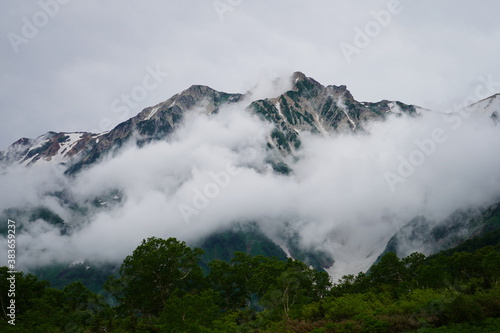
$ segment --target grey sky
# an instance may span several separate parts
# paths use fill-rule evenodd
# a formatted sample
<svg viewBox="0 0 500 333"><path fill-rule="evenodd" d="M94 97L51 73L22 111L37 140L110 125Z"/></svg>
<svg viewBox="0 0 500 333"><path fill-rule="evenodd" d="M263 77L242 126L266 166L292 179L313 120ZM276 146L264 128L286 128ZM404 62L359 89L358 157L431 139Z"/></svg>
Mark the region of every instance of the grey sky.
<svg viewBox="0 0 500 333"><path fill-rule="evenodd" d="M389 1L318 0L314 1L283 0L271 1L229 0L211 1L133 1L125 0L96 1L47 0L35 1L4 0L0 4L0 151L20 137L35 137L49 131L94 131L118 124L124 116L131 117L147 106L158 103L194 84L204 84L223 91L244 92L258 83L299 70L325 84L347 85L356 99L366 101L395 99L429 108L446 110L473 94L480 77L492 76L495 81L500 81L500 24L498 20L500 2L492 0L468 1L463 0L425 1L400 0L398 13L393 13L388 23L373 32L368 46L359 48L349 63L339 47L342 42L354 45L356 27L363 30L376 22L372 11L388 10ZM150 80L146 95L125 107L122 96L144 87L144 79L157 67L170 74L158 82ZM31 24L38 23L37 32L26 33L26 21ZM26 39L15 47L11 41L13 34ZM41 3L55 3L59 5L46 7L53 15L44 14ZM123 112L116 113L118 104Z"/></svg>

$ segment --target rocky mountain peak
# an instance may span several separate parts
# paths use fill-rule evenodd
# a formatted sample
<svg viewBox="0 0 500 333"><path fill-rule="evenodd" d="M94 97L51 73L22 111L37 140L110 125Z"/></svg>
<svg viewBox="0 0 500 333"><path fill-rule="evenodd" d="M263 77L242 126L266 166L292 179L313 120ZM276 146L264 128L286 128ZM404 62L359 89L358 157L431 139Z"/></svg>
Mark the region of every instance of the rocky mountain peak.
<svg viewBox="0 0 500 333"><path fill-rule="evenodd" d="M291 77L292 85L292 91L296 91L311 95L317 90L324 89L324 86L312 78L307 76L301 72L294 72Z"/></svg>
<svg viewBox="0 0 500 333"><path fill-rule="evenodd" d="M306 75L300 71L297 71L293 73L291 77L292 81L296 82L296 81L304 79L307 79Z"/></svg>

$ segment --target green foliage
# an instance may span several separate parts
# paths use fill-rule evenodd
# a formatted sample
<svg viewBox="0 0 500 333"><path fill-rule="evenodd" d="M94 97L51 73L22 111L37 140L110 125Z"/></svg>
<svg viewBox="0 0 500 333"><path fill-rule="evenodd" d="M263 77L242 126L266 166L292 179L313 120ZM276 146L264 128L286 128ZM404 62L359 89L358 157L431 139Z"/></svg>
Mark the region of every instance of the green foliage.
<svg viewBox="0 0 500 333"><path fill-rule="evenodd" d="M290 173L292 170L286 163L282 162L272 162L271 165L274 171L281 174L286 175L290 174Z"/></svg>
<svg viewBox="0 0 500 333"><path fill-rule="evenodd" d="M258 101L254 101L250 106L255 112L266 120L272 121L277 120L278 115L276 114L278 113L270 113L270 110L273 110L273 106L268 102L265 100L260 100Z"/></svg>
<svg viewBox="0 0 500 333"><path fill-rule="evenodd" d="M459 251L448 252L427 258L418 252L401 259L393 253L387 253L366 273L345 276L332 287L327 273L313 269L303 262L291 259L286 260L235 252L230 261L214 260L209 262L207 275L203 276L200 264L202 249L192 249L173 238L166 239L150 238L145 240L123 261L119 276L109 278L105 285L106 291L116 299L116 306L110 307L103 297L90 291L80 282L74 282L59 290L50 287L33 276L20 273L16 274L16 326L9 325L4 312L0 316L0 331L5 332L213 332L351 332L355 333L412 332L497 332L500 322L500 249L498 244L493 244L467 252ZM4 310L7 303L8 276L7 267L0 269L0 301Z"/></svg>
<svg viewBox="0 0 500 333"><path fill-rule="evenodd" d="M285 148L288 146L288 142L285 135L282 131L275 129L274 129L271 134L271 138L275 139L279 147Z"/></svg>
<svg viewBox="0 0 500 333"><path fill-rule="evenodd" d="M0 303L4 309L0 321L0 327L3 332L85 332L86 328L94 327L100 331L108 325L102 320L112 312L102 296L92 293L79 282L75 282L61 290L50 288L47 282L38 280L32 275L20 273L16 273L15 288L16 321L14 326L5 323L10 319L4 316L8 299L6 279L8 273L6 267L0 267Z"/></svg>
<svg viewBox="0 0 500 333"><path fill-rule="evenodd" d="M192 332L204 332L206 328L210 327L212 322L220 317L221 313L218 305L218 293L212 290L207 290L197 294L188 294L181 297L175 296L168 299L160 315L160 326L165 331Z"/></svg>
<svg viewBox="0 0 500 333"><path fill-rule="evenodd" d="M424 328L414 332L417 333L498 333L500 325L500 318L491 318L483 322L471 324L454 324L441 327L437 328Z"/></svg>
<svg viewBox="0 0 500 333"><path fill-rule="evenodd" d="M281 109L287 120L289 124L295 125L296 123L296 122L292 115L291 110L288 104L287 99L283 96L281 96L280 101Z"/></svg>
<svg viewBox="0 0 500 333"><path fill-rule="evenodd" d="M120 278L123 284L123 297L119 299L129 311L151 316L158 316L165 305L168 298L174 294L182 294L199 287L202 279L202 272L198 264L203 251L199 249L190 249L184 242L180 242L173 238L165 240L153 237L143 241L141 245L135 249L132 255L126 257L120 269Z"/></svg>

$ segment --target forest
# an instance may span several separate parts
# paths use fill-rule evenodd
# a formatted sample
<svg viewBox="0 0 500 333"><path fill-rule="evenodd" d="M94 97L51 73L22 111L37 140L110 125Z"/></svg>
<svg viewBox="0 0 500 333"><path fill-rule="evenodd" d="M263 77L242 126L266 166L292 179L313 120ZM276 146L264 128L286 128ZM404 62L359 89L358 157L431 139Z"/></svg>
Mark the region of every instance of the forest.
<svg viewBox="0 0 500 333"><path fill-rule="evenodd" d="M313 333L344 332L376 333L389 332L461 332L498 332L500 327L500 231L497 230L465 242L458 247L427 257L418 252L401 259L392 252L387 253L365 273L344 276L340 281L332 284L327 273L314 269L300 261L248 255L242 252L235 252L231 261L211 260L207 269L199 263L204 250L190 247L174 238L164 239L154 237L145 239L123 262L117 275L108 277L103 294L92 293L80 282L74 282L60 289L51 288L49 283L30 274L16 273L15 303L16 307L15 325L9 324L8 308L9 275L7 267L0 267L1 332L207 332L309 332Z"/></svg>

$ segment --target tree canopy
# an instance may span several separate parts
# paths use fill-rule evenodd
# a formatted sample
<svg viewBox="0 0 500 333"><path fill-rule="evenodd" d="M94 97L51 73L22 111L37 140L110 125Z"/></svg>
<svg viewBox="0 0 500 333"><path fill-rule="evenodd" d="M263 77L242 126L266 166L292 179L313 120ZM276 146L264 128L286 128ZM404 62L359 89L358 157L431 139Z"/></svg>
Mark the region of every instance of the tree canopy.
<svg viewBox="0 0 500 333"><path fill-rule="evenodd" d="M123 262L118 274L109 278L105 285L106 297L91 292L80 282L74 282L61 289L55 289L30 274L18 273L16 277L16 326L9 324L6 310L9 272L6 267L0 267L0 332L263 332L412 332L434 332L496 332L500 324L500 245L496 245L478 246L482 241L475 241L474 246L466 246L471 251L448 251L428 257L416 252L405 258L399 258L392 252L387 253L368 272L345 276L332 285L327 273L313 269L301 261L291 259L283 260L237 252L229 262L214 260L209 263L209 271L204 273L200 267L201 249L188 247L185 243L172 238L164 239L152 237L144 240ZM109 298L115 299L111 304L107 302Z"/></svg>

